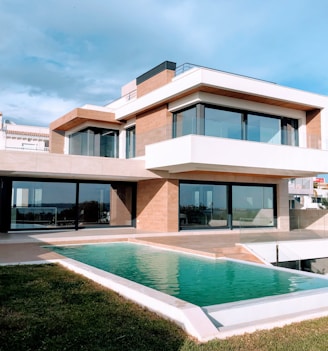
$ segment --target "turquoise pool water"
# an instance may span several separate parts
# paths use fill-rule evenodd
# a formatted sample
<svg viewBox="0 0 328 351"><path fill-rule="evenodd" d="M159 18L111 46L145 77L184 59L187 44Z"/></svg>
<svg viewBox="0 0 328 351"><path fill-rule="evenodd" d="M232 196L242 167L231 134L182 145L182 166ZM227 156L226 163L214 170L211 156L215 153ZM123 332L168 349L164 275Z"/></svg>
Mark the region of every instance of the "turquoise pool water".
<svg viewBox="0 0 328 351"><path fill-rule="evenodd" d="M296 271L287 272L285 271L227 260L214 260L191 255L158 249L153 247L129 243L111 243L109 244L89 245L58 247L52 247L53 250L65 256L98 268L184 300L202 307L218 304L301 291L328 287L328 279L301 274Z"/></svg>

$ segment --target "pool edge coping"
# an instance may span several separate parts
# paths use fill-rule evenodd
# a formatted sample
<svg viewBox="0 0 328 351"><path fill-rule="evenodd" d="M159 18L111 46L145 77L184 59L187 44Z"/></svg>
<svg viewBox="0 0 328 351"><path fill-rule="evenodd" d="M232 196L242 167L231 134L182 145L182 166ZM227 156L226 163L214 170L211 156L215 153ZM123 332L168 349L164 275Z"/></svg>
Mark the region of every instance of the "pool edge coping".
<svg viewBox="0 0 328 351"><path fill-rule="evenodd" d="M195 305L156 290L131 281L129 280L69 258L55 260L66 268L74 272L82 275L101 285L114 291L124 297L174 322L179 325L190 335L194 337L201 342L205 342L220 337L218 330L208 317L201 307Z"/></svg>

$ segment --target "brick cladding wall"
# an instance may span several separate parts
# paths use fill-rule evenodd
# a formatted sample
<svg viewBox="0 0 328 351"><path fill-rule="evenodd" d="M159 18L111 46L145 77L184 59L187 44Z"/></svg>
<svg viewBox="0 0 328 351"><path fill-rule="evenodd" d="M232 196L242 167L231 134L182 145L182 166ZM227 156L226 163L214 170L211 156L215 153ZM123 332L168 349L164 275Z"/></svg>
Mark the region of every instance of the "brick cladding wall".
<svg viewBox="0 0 328 351"><path fill-rule="evenodd" d="M136 123L136 155L141 156L145 155L145 146L150 144L169 139L172 137L172 114L168 111L166 103L165 105L148 112L141 115L137 116Z"/></svg>
<svg viewBox="0 0 328 351"><path fill-rule="evenodd" d="M140 97L172 81L172 79L175 75L175 71L169 70L165 70L148 79L137 86L137 96Z"/></svg>
<svg viewBox="0 0 328 351"><path fill-rule="evenodd" d="M65 132L61 131L51 131L50 133L50 137L49 148L51 153L55 153L62 154L64 153L64 138Z"/></svg>
<svg viewBox="0 0 328 351"><path fill-rule="evenodd" d="M160 179L158 180L150 180L139 182L137 190L137 229L158 232L174 232L179 230L178 215L178 180L172 180Z"/></svg>
<svg viewBox="0 0 328 351"><path fill-rule="evenodd" d="M321 115L320 110L313 110L307 112L306 119L307 139L307 143L308 147L315 148L321 148Z"/></svg>

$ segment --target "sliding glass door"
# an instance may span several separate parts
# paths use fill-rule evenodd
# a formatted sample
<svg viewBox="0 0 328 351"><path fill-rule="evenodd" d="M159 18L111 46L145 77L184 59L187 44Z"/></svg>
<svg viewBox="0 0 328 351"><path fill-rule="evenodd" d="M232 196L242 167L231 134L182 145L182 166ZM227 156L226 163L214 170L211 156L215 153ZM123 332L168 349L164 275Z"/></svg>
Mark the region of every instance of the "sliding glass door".
<svg viewBox="0 0 328 351"><path fill-rule="evenodd" d="M219 184L188 182L180 182L179 216L180 228L185 229L197 228L201 229L212 228L228 228L251 227L274 227L276 223L275 185L267 185L227 184Z"/></svg>
<svg viewBox="0 0 328 351"><path fill-rule="evenodd" d="M120 182L105 183L93 182L53 181L45 180L41 181L27 180L13 180L11 192L11 220L10 229L14 230L27 229L38 229L73 228L77 229L82 227L131 226L135 215L135 208L133 204L135 201L135 188L132 183Z"/></svg>
<svg viewBox="0 0 328 351"><path fill-rule="evenodd" d="M228 223L227 214L227 189L225 185L205 184L190 184L182 183L180 186L180 213L179 211L180 226L185 227L209 227L207 228L216 227L227 227Z"/></svg>
<svg viewBox="0 0 328 351"><path fill-rule="evenodd" d="M262 186L250 186L232 185L232 211L233 227L270 227L274 225L274 193L272 187Z"/></svg>
<svg viewBox="0 0 328 351"><path fill-rule="evenodd" d="M72 183L54 182L24 181L13 181L12 192L11 227L11 229L37 229L52 228L66 226L74 226L75 222L76 208L75 204L76 200L76 184Z"/></svg>

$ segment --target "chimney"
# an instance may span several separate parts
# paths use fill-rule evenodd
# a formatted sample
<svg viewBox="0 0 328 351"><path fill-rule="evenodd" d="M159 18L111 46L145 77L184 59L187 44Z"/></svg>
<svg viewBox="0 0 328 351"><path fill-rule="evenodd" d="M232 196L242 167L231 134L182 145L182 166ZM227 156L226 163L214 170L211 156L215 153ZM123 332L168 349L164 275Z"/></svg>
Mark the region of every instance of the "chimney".
<svg viewBox="0 0 328 351"><path fill-rule="evenodd" d="M165 61L142 75L136 78L137 92L137 97L144 95L158 88L171 82L175 75L176 63L169 61Z"/></svg>

